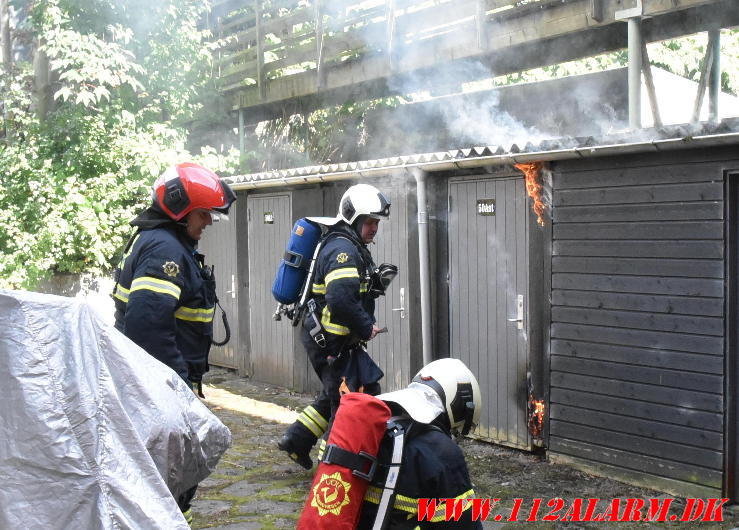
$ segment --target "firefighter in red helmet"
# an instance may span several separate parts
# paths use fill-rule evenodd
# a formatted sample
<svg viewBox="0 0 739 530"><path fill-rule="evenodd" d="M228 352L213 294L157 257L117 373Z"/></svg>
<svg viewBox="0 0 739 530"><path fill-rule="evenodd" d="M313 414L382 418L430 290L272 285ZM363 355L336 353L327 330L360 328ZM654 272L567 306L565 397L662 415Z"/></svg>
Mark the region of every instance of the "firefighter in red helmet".
<svg viewBox="0 0 739 530"><path fill-rule="evenodd" d="M137 229L125 248L121 262L115 274L116 283L112 294L115 302L115 327L151 355L174 370L189 386L197 385L200 389L203 374L208 370L208 355L212 340L213 318L217 301L212 268L205 266L203 255L197 251L197 245L206 227L226 216L235 196L229 185L208 169L193 163L182 163L167 169L154 183L151 205L130 223ZM190 502L195 492L196 485L177 499L184 514L191 519Z"/></svg>

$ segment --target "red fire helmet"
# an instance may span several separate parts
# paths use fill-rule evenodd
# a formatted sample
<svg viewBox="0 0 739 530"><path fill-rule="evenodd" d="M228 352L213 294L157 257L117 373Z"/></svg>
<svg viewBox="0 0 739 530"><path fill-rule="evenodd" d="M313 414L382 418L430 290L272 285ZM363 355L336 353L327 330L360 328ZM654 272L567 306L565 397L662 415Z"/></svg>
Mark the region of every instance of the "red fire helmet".
<svg viewBox="0 0 739 530"><path fill-rule="evenodd" d="M196 209L206 209L226 215L236 197L229 185L221 179L213 172L197 164L188 162L169 167L155 182L153 188L153 199L167 215L176 221L183 219L187 214Z"/></svg>

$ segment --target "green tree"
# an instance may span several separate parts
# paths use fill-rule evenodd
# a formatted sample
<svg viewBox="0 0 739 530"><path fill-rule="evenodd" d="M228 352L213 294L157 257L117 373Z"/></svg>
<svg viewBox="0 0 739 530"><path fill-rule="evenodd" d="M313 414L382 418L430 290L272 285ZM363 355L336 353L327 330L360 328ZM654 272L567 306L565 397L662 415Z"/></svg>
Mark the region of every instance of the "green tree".
<svg viewBox="0 0 739 530"><path fill-rule="evenodd" d="M107 272L130 232L128 222L149 200L149 186L166 165L191 158L220 171L234 172L237 157L233 152L222 154L206 147L196 156L185 151L186 128L212 83L209 73L210 51L206 32L196 27L208 4L194 0L127 1L103 0L40 0L33 3L24 24L32 39L36 71L30 60L1 65L0 80L3 108L0 129L7 131L0 148L0 287L29 287L52 272ZM48 62L48 72L39 72L39 65ZM42 86L48 78L50 87Z"/></svg>

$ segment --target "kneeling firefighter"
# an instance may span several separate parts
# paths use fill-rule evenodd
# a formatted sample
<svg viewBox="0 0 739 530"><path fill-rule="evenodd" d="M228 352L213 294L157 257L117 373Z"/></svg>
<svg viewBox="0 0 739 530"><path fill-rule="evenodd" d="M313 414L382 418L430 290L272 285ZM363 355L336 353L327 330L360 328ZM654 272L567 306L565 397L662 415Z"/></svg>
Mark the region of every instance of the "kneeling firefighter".
<svg viewBox="0 0 739 530"><path fill-rule="evenodd" d="M463 453L452 438L453 434L468 434L479 422L481 399L479 386L475 377L462 361L455 359L441 359L430 363L420 370L407 388L375 397L352 393L343 396L323 455L297 526L298 530L364 530L437 528L482 529L481 521L475 521L470 499L475 497ZM452 498L456 505L449 508L454 517L447 522L447 503Z"/></svg>
<svg viewBox="0 0 739 530"><path fill-rule="evenodd" d="M375 298L384 292L385 285L376 286L373 277L377 270L367 245L374 240L380 221L389 217L390 201L375 187L365 184L358 184L349 188L341 198L338 214L335 218L307 218L325 227L326 232L322 238L314 264L314 269L308 279L309 294L302 320L301 339L312 366L322 383L322 391L313 403L305 408L278 443L278 447L304 468L310 469L313 463L308 453L327 430L339 404L341 391L357 391L375 395L380 392L379 381L384 374L366 352L366 342L374 338L382 330L374 322Z"/></svg>
<svg viewBox="0 0 739 530"><path fill-rule="evenodd" d="M197 252L197 244L205 228L221 218L225 219L235 196L229 185L208 169L193 163L182 163L169 168L154 182L151 205L129 223L138 229L125 247L122 260L115 274L116 283L112 295L115 302L115 327L154 357L174 370L191 388L195 385L202 398L201 378L208 369L208 356L211 344L223 345L228 339L228 326L223 312L226 341L218 343L212 342L213 318L217 301L212 267L205 267L203 255ZM196 486L177 500L187 519Z"/></svg>

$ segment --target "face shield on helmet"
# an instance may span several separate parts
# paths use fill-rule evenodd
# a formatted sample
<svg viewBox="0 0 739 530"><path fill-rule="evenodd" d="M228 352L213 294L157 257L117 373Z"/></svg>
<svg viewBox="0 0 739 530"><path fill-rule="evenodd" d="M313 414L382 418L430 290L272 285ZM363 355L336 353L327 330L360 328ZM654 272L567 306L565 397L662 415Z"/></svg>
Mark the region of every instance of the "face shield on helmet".
<svg viewBox="0 0 739 530"><path fill-rule="evenodd" d="M155 182L153 188L153 200L169 217L176 221L180 221L192 211L198 209L208 210L213 222L227 219L228 210L236 198L230 186L211 171L199 165L192 163L182 163L168 168Z"/></svg>
<svg viewBox="0 0 739 530"><path fill-rule="evenodd" d="M406 389L377 396L382 400L399 403L414 420L423 423L432 423L440 414L446 414L451 429L465 435L473 431L479 422L481 411L481 398L479 385L474 375L461 360L446 358L431 362L420 370Z"/></svg>
<svg viewBox="0 0 739 530"><path fill-rule="evenodd" d="M361 216L367 216L376 219L384 219L389 218L391 202L378 189L373 186L366 184L356 184L348 189L343 195L340 202L337 218L341 219L351 226Z"/></svg>
<svg viewBox="0 0 739 530"><path fill-rule="evenodd" d="M229 220L229 216L225 214L217 212L218 211L213 210L209 210L208 213L210 214L212 223L217 223L221 221L227 221Z"/></svg>

